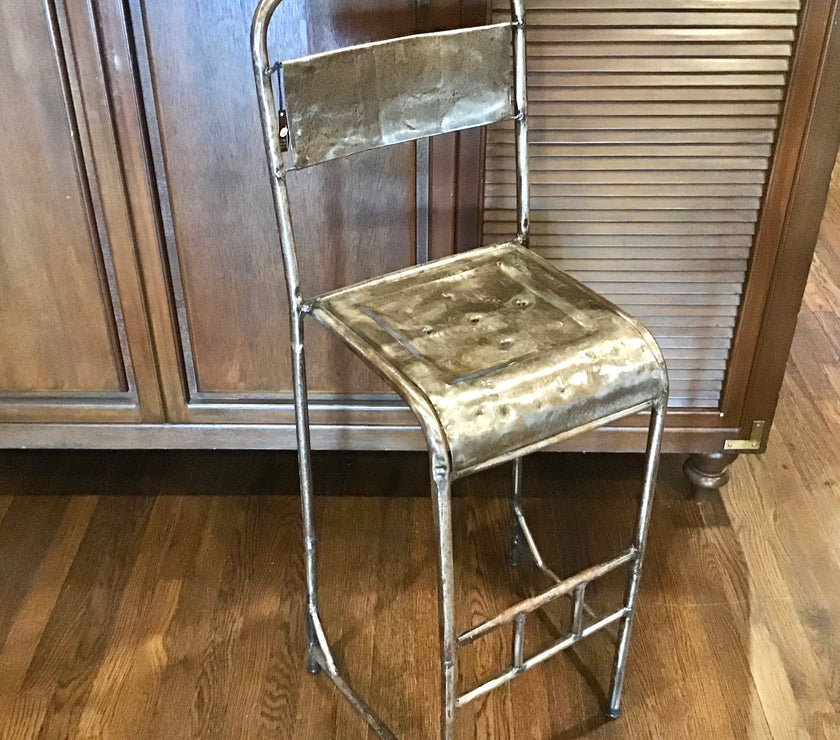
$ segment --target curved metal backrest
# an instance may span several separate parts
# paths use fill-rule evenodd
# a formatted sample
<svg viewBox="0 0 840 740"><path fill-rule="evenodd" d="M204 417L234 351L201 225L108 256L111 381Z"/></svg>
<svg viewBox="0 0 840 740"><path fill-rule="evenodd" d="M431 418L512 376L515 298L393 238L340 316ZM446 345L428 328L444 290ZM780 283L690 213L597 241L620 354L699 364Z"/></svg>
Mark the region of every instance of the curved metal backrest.
<svg viewBox="0 0 840 740"><path fill-rule="evenodd" d="M411 36L361 45L287 61L282 64L283 95L293 167L300 168L374 148L492 123L514 116L514 72L511 23Z"/></svg>
<svg viewBox="0 0 840 740"><path fill-rule="evenodd" d="M267 48L268 23L281 0L260 0L251 23L251 51L290 301L296 311L302 307L282 154L290 147L293 168L305 167L372 148L483 125L511 117L516 120L518 241L527 246L529 224L524 19L522 0L511 0L512 22L474 28L403 37L304 57L275 66L270 63ZM286 107L278 116L273 80L275 70L283 69L282 89Z"/></svg>

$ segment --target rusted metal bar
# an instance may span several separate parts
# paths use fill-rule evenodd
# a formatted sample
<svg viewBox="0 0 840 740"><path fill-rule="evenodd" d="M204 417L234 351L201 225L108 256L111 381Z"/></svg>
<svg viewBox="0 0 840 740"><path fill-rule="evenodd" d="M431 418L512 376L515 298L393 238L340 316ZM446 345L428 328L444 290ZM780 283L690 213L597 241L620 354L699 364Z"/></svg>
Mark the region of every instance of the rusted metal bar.
<svg viewBox="0 0 840 740"><path fill-rule="evenodd" d="M524 0L511 0L511 6L514 27L513 32L514 77L515 129L517 214L517 240L524 246L528 246L530 225L529 216L529 184L527 104L526 55Z"/></svg>
<svg viewBox="0 0 840 740"><path fill-rule="evenodd" d="M614 718L618 716L634 608L637 595L651 512L653 496L658 469L660 449L668 396L667 382L663 393L654 405L651 415L648 438L644 482L633 548L638 553L628 582L625 600L625 617L621 623L613 673L609 694L607 716Z"/></svg>
<svg viewBox="0 0 840 740"><path fill-rule="evenodd" d="M339 691L362 717L378 736L383 740L398 740L390 729L372 710L369 706L347 683L335 669L334 665L330 666L330 662L321 651L319 646L313 650L315 659L331 679Z"/></svg>
<svg viewBox="0 0 840 740"><path fill-rule="evenodd" d="M537 568L556 583L562 583L562 579L551 569L545 563L533 537L524 515L521 505L516 509L516 516L519 529L524 540L528 547L532 559Z"/></svg>
<svg viewBox="0 0 840 740"><path fill-rule="evenodd" d="M590 567L567 579L547 590L530 598L523 600L503 611L494 617L460 634L457 639L459 646L464 646L485 635L504 624L511 622L519 613L529 613L541 608L557 598L569 593L579 586L600 577L613 570L637 558L637 552L635 548L630 548L619 556L609 561Z"/></svg>
<svg viewBox="0 0 840 740"><path fill-rule="evenodd" d="M518 566L521 559L521 553L523 532L520 526L520 513L522 509L522 492L523 462L521 457L517 457L513 461L511 473L511 503L509 528L510 534L509 564L513 567Z"/></svg>
<svg viewBox="0 0 840 740"><path fill-rule="evenodd" d="M452 740L454 731L454 718L457 707L457 640L455 626L454 593L454 574L451 507L451 468L448 450L441 430L432 425L427 433L430 453L431 483L435 528L438 540L438 563L439 569L438 592L441 686L441 713L440 740Z"/></svg>

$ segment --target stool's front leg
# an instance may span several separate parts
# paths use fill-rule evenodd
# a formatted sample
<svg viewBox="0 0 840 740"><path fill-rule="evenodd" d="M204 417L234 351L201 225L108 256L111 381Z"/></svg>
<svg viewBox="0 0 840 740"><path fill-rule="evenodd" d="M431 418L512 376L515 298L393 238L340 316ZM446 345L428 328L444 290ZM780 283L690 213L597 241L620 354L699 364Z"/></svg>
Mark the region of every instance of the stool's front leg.
<svg viewBox="0 0 840 740"><path fill-rule="evenodd" d="M454 574L451 505L451 473L447 449L440 448L430 439L431 483L435 525L438 543L439 580L438 584L441 675L441 740L451 740L454 736L454 718L457 705L457 683L455 613L454 604Z"/></svg>
<svg viewBox="0 0 840 740"><path fill-rule="evenodd" d="M653 405L648 436L644 480L643 488L634 541L635 558L630 563L631 571L625 598L624 615L621 620L613 673L606 712L608 717L614 718L618 717L634 609L637 596L657 474L664 419L667 403L667 392Z"/></svg>
<svg viewBox="0 0 840 740"><path fill-rule="evenodd" d="M519 519L522 512L522 495L523 461L521 457L517 457L512 464L512 487L511 496L509 565L514 567L518 565L521 559L522 535Z"/></svg>

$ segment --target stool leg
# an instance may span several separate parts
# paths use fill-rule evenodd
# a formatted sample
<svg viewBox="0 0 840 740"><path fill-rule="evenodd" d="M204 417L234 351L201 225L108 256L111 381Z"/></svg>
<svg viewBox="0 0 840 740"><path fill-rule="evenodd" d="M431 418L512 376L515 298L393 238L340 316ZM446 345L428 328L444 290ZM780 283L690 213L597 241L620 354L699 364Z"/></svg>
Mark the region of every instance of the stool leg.
<svg viewBox="0 0 840 740"><path fill-rule="evenodd" d="M316 574L316 558L311 465L311 449L308 410L308 398L306 380L302 317L299 313L295 312L292 317L291 327L292 333L292 358L299 475L305 559L307 650L307 671L312 674L316 674L321 670L314 653L319 645L314 621L317 617Z"/></svg>
<svg viewBox="0 0 840 740"><path fill-rule="evenodd" d="M652 410L647 444L646 461L643 490L634 541L636 557L631 564L631 571L625 598L625 615L620 622L618 642L606 716L613 718L618 717L634 608L639 584L659 460L659 456L667 396L657 401Z"/></svg>
<svg viewBox="0 0 840 740"><path fill-rule="evenodd" d="M521 557L522 534L519 523L518 515L522 507L522 496L523 462L521 457L514 459L512 466L512 479L510 525L510 547L508 561L510 566L515 567L519 565Z"/></svg>
<svg viewBox="0 0 840 740"><path fill-rule="evenodd" d="M430 451L431 472L435 527L438 541L439 581L438 585L441 674L441 723L440 740L451 740L454 736L454 718L457 705L457 693L456 640L454 602L454 574L451 509L450 470L447 452L433 448Z"/></svg>

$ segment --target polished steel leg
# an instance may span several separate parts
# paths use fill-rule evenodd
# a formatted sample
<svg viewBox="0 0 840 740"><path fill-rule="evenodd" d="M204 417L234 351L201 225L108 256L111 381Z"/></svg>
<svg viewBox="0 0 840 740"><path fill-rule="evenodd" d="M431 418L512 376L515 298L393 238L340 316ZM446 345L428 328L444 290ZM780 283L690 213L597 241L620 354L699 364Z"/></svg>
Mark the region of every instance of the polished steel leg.
<svg viewBox="0 0 840 740"><path fill-rule="evenodd" d="M512 481L510 523L510 536L509 565L514 567L518 565L521 559L522 535L519 518L522 508L522 488L523 472L522 457L517 457L512 464Z"/></svg>
<svg viewBox="0 0 840 740"><path fill-rule="evenodd" d="M439 619L441 674L441 723L440 740L451 740L454 736L454 719L457 703L457 670L456 661L457 639L455 628L454 587L454 574L451 507L451 480L448 452L430 445L431 475L435 525L438 543L439 577Z"/></svg>
<svg viewBox="0 0 840 740"><path fill-rule="evenodd" d="M625 670L635 602L638 590L656 480L667 396L657 401L652 410L648 437L643 490L634 541L635 556L631 563L631 571L626 591L624 613L620 623L618 644L616 652L614 668L608 700L607 716L615 719L618 715Z"/></svg>
<svg viewBox="0 0 840 740"><path fill-rule="evenodd" d="M311 466L311 449L309 427L307 386L306 381L302 316L297 312L292 315L291 327L292 339L292 358L297 444L305 560L306 602L306 620L308 644L307 655L307 670L314 675L321 670L315 654L318 646L317 630L316 559Z"/></svg>

